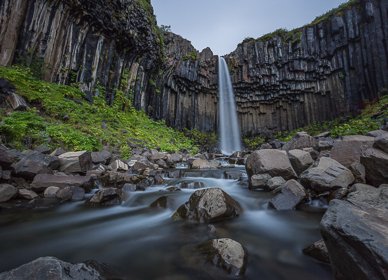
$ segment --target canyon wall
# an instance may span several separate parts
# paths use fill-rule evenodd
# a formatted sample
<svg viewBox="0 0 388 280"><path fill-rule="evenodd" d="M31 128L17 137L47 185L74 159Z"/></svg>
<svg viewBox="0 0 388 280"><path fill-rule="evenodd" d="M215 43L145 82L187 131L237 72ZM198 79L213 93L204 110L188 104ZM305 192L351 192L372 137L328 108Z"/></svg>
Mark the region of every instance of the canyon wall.
<svg viewBox="0 0 388 280"><path fill-rule="evenodd" d="M302 28L288 32L278 31L258 39L247 39L238 45L237 49L226 57L230 70L238 107L239 119L243 135L269 134L281 130L290 130L307 125L355 113L366 104L377 99L381 90L388 87L388 2L384 0L362 0L354 1ZM158 81L159 91L150 95L147 101L150 106L149 114L157 118L166 119L168 124L179 128L188 127L208 132L217 130L217 60L208 49L200 53L196 52L189 42L170 33L166 42L167 51L167 64L162 81Z"/></svg>
<svg viewBox="0 0 388 280"><path fill-rule="evenodd" d="M99 0L1 0L0 5L0 65L7 66L15 63L29 66L35 74L46 80L66 84L78 84L90 99L104 89L107 101L112 102L116 89L120 89L130 98L136 98L140 100L140 105L144 107L144 103L148 82L161 63L162 51L162 44L149 0L113 0L109 1Z"/></svg>

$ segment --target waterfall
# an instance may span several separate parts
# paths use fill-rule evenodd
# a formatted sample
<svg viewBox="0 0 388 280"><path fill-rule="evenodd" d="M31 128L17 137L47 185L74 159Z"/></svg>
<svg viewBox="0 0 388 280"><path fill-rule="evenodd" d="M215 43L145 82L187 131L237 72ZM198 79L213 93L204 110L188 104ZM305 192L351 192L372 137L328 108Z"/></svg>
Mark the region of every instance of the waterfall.
<svg viewBox="0 0 388 280"><path fill-rule="evenodd" d="M229 72L228 67L224 58L220 57L218 62L219 74L219 126L220 148L222 153L226 155L231 155L233 152L240 151L242 147L241 142L240 129L237 117L236 105L230 76Z"/></svg>

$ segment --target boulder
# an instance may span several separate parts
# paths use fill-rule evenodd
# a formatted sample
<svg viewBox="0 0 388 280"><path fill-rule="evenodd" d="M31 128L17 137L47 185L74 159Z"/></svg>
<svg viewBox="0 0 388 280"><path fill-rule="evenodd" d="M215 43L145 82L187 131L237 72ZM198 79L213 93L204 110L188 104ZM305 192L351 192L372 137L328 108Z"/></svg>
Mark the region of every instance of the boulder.
<svg viewBox="0 0 388 280"><path fill-rule="evenodd" d="M374 130L376 131L371 131L367 133L367 136L374 137L378 137L385 134L388 134L388 132L383 130Z"/></svg>
<svg viewBox="0 0 388 280"><path fill-rule="evenodd" d="M236 276L240 276L244 274L246 268L247 262L247 254L241 244L231 239L227 238L220 239L216 239L208 241L204 243L199 246L199 250L202 254L206 256L207 262L211 263L217 267L221 268L231 275Z"/></svg>
<svg viewBox="0 0 388 280"><path fill-rule="evenodd" d="M388 279L388 252L387 248L388 240L388 188L376 188L369 186L359 184L353 188L346 200L333 200L321 221L321 232L328 250L330 257L332 266L336 279Z"/></svg>
<svg viewBox="0 0 388 280"><path fill-rule="evenodd" d="M122 191L116 188L103 188L96 192L91 198L88 202L88 204L93 205L98 205L107 206L118 205L121 203Z"/></svg>
<svg viewBox="0 0 388 280"><path fill-rule="evenodd" d="M215 169L219 167L220 166L219 162L215 161L209 161L205 159L195 159L192 163L192 168L195 169Z"/></svg>
<svg viewBox="0 0 388 280"><path fill-rule="evenodd" d="M375 142L373 146L374 148L379 149L384 152L387 153L388 153L388 133L384 133L386 134L381 135L377 137L376 136Z"/></svg>
<svg viewBox="0 0 388 280"><path fill-rule="evenodd" d="M61 188L69 186L88 188L92 186L93 181L90 176L81 176L77 175L73 176L69 175L65 175L59 176L60 175L42 174L38 174L34 179L31 186L34 191L41 192L47 188L51 186L57 187Z"/></svg>
<svg viewBox="0 0 388 280"><path fill-rule="evenodd" d="M16 163L12 165L14 172L16 176L32 180L37 174L46 173L52 173L52 170L59 168L59 161L57 157L47 155L34 151L26 156Z"/></svg>
<svg viewBox="0 0 388 280"><path fill-rule="evenodd" d="M316 147L318 151L320 151L331 150L334 144L334 139L330 138L322 138L324 139L319 139Z"/></svg>
<svg viewBox="0 0 388 280"><path fill-rule="evenodd" d="M56 198L56 196L57 192L61 189L59 187L52 186L48 187L48 188L44 190L44 197L47 198Z"/></svg>
<svg viewBox="0 0 388 280"><path fill-rule="evenodd" d="M326 245L323 240L320 240L310 245L303 249L303 253L313 258L325 263L330 263L330 260L328 251Z"/></svg>
<svg viewBox="0 0 388 280"><path fill-rule="evenodd" d="M246 163L246 167L247 173L250 179L254 175L267 173L272 177L280 176L287 180L292 179L297 177L295 172L286 153L286 152L273 149L266 149L253 152L247 159Z"/></svg>
<svg viewBox="0 0 388 280"><path fill-rule="evenodd" d="M267 182L267 188L271 191L272 191L281 187L286 183L286 179L285 181L282 177L276 177L269 179Z"/></svg>
<svg viewBox="0 0 388 280"><path fill-rule="evenodd" d="M114 162L110 164L110 168L114 171L123 172L125 172L129 170L129 166L127 164L120 160L115 160Z"/></svg>
<svg viewBox="0 0 388 280"><path fill-rule="evenodd" d="M188 202L178 208L173 217L176 219L182 218L191 221L203 223L211 223L223 220L232 218L238 216L242 210L239 204L225 192L218 188L211 188L209 189L203 189L195 191L191 196Z"/></svg>
<svg viewBox="0 0 388 280"><path fill-rule="evenodd" d="M306 196L306 194L305 190L302 185L297 182L297 181L293 179L288 181L287 181L282 188L280 193L270 200L269 205L270 208L273 208L277 210L290 210L295 209L297 205L303 201Z"/></svg>
<svg viewBox="0 0 388 280"><path fill-rule="evenodd" d="M71 200L74 201L80 201L84 200L85 196L85 190L83 188L79 187L77 187L73 186L72 188L71 186L72 194Z"/></svg>
<svg viewBox="0 0 388 280"><path fill-rule="evenodd" d="M92 162L95 164L108 164L112 157L112 153L106 150L102 150L104 151L96 152L92 152L91 155Z"/></svg>
<svg viewBox="0 0 388 280"><path fill-rule="evenodd" d="M300 174L311 166L314 162L314 161L311 156L310 153L302 150L290 150L288 153L289 158L292 165L297 174Z"/></svg>
<svg viewBox="0 0 388 280"><path fill-rule="evenodd" d="M168 154L163 152L160 152L156 150L151 150L150 155L147 157L150 161L155 163L160 160L167 160L168 156Z"/></svg>
<svg viewBox="0 0 388 280"><path fill-rule="evenodd" d="M0 145L0 166L4 169L8 169L12 166L11 165L18 161L21 157L21 153L15 150L8 149Z"/></svg>
<svg viewBox="0 0 388 280"><path fill-rule="evenodd" d="M266 189L268 180L272 178L270 175L265 173L266 174L261 174L253 175L250 179L249 184L249 188L252 189L257 189L259 188Z"/></svg>
<svg viewBox="0 0 388 280"><path fill-rule="evenodd" d="M327 191L332 191L339 188L346 188L353 183L355 179L351 171L333 159L324 157L319 160L319 162L317 166L307 170L301 174L301 181L304 186L313 190L319 193Z"/></svg>
<svg viewBox="0 0 388 280"><path fill-rule="evenodd" d="M375 138L371 137L358 135L353 136L345 136L340 140L335 141L333 148L330 154L332 159L336 160L343 165L348 168L352 164L355 162L360 162L360 157L363 152L369 148L372 148Z"/></svg>
<svg viewBox="0 0 388 280"><path fill-rule="evenodd" d="M159 198L152 203L151 203L150 207L153 208L167 208L167 200L168 200L166 196L163 196Z"/></svg>
<svg viewBox="0 0 388 280"><path fill-rule="evenodd" d="M0 202L4 202L8 201L14 197L18 192L17 188L14 187L14 186L7 184L0 184Z"/></svg>
<svg viewBox="0 0 388 280"><path fill-rule="evenodd" d="M18 195L23 198L28 200L32 200L38 197L39 197L34 191L26 189L19 189L18 191Z"/></svg>
<svg viewBox="0 0 388 280"><path fill-rule="evenodd" d="M378 186L382 184L388 184L388 153L384 153L384 152L376 148L372 148L367 150L362 154L361 159L361 163L364 165L366 173L366 182L374 186Z"/></svg>
<svg viewBox="0 0 388 280"><path fill-rule="evenodd" d="M0 273L0 280L24 279L35 280L49 279L62 280L78 279L89 280L101 280L102 278L100 274L95 269L88 266L83 263L73 264L65 262L53 257L43 257L35 260L29 263L23 265L10 271L6 272Z"/></svg>
<svg viewBox="0 0 388 280"><path fill-rule="evenodd" d="M281 148L286 151L297 149L301 149L306 148L315 147L317 143L317 140L313 137L309 135L305 132L298 132L296 136L295 136Z"/></svg>
<svg viewBox="0 0 388 280"><path fill-rule="evenodd" d="M11 93L7 96L6 100L10 107L11 108L15 111L23 111L27 109L28 109L28 105L24 98L19 95L15 93Z"/></svg>
<svg viewBox="0 0 388 280"><path fill-rule="evenodd" d="M60 167L60 171L67 173L82 173L87 171L92 168L92 162L91 153L86 151L81 151L77 152L69 152L59 155Z"/></svg>
<svg viewBox="0 0 388 280"><path fill-rule="evenodd" d="M63 202L71 200L73 195L72 188L68 186L68 187L61 188L56 194L56 198Z"/></svg>

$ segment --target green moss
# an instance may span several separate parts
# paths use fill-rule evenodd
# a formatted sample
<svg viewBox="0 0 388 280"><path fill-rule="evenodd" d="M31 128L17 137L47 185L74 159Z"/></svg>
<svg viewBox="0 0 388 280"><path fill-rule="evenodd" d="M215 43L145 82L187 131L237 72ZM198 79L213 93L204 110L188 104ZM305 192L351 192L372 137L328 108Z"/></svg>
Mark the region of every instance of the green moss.
<svg viewBox="0 0 388 280"><path fill-rule="evenodd" d="M101 93L91 104L84 99L84 95L78 88L49 83L34 78L29 69L18 67L0 67L0 77L7 79L14 84L19 94L25 98L34 107L39 108L39 111L34 108L26 112L15 112L8 116L4 112L0 112L0 133L6 137L6 143L17 148L30 148L43 143L49 144L54 147L60 145L73 150L97 150L108 144L118 150L125 156L129 156L131 141L139 141L149 148L160 148L165 151L177 151L185 149L194 153L198 151L197 147L184 134L166 126L164 122L151 120L145 113L136 111L132 106L130 101L121 90L116 90L115 99L111 107L107 105ZM26 136L31 140L26 142Z"/></svg>
<svg viewBox="0 0 388 280"><path fill-rule="evenodd" d="M217 146L218 140L218 136L214 133L205 133L200 131L196 129L188 130L190 129L184 129L184 134L194 142L197 146L201 147L201 150L206 151L208 151Z"/></svg>
<svg viewBox="0 0 388 280"><path fill-rule="evenodd" d="M259 148L264 142L265 144L265 138L264 138L260 136L257 136L253 137L247 137L243 139L244 144L245 148L249 149L250 150L255 150Z"/></svg>
<svg viewBox="0 0 388 280"><path fill-rule="evenodd" d="M187 60L196 61L197 59L197 57L198 55L196 51L192 51L190 52L184 56L183 55L183 59L182 57L183 61L189 61Z"/></svg>
<svg viewBox="0 0 388 280"><path fill-rule="evenodd" d="M345 11L360 3L360 0L349 0L349 1L342 4L338 7L331 10L320 16L319 16L312 21L308 26L315 25L325 21L334 16L338 16L343 15Z"/></svg>

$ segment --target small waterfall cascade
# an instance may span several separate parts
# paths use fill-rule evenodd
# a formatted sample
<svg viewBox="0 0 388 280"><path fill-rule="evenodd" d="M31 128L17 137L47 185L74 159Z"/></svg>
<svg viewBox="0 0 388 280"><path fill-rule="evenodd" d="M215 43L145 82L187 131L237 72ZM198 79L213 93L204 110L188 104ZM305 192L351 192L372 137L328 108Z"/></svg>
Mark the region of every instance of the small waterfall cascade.
<svg viewBox="0 0 388 280"><path fill-rule="evenodd" d="M236 106L233 89L230 76L228 67L226 62L223 57L219 57L218 66L219 71L218 75L219 81L219 127L220 149L222 153L226 155L230 155L237 151L241 151L242 147L239 123L237 117L237 113Z"/></svg>

